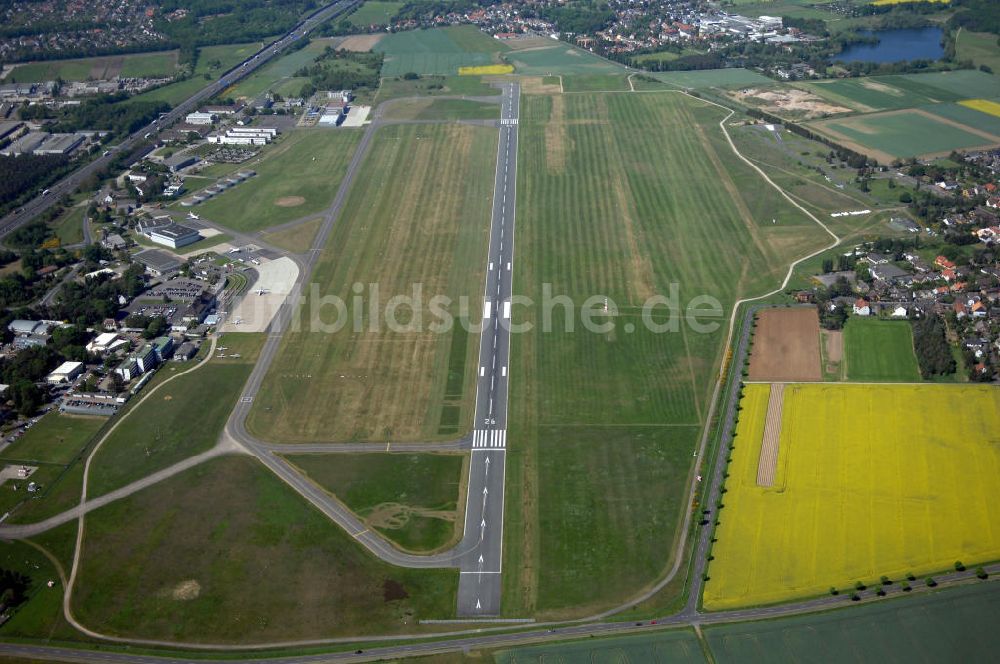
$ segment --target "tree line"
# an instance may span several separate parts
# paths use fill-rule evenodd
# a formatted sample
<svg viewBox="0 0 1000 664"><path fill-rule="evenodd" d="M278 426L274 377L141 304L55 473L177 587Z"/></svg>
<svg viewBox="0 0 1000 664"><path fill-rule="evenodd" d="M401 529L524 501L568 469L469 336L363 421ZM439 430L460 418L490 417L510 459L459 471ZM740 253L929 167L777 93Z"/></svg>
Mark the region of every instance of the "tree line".
<svg viewBox="0 0 1000 664"><path fill-rule="evenodd" d="M956 369L956 363L946 336L946 326L944 320L938 315L930 314L923 318L914 320L913 327L914 347L922 377L926 379L934 376L952 374Z"/></svg>

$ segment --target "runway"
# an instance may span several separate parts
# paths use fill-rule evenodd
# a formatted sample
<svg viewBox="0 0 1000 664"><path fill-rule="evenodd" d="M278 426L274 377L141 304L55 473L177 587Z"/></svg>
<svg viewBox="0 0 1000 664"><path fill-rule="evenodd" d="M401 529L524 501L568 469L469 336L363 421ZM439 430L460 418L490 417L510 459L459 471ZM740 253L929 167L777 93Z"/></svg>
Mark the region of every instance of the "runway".
<svg viewBox="0 0 1000 664"><path fill-rule="evenodd" d="M465 524L462 542L457 549L460 578L456 613L462 617L495 616L500 612L506 448L510 334L509 330L514 252L515 189L520 87L514 83L504 83L502 89L500 130L483 307L482 331L477 371L477 393Z"/></svg>

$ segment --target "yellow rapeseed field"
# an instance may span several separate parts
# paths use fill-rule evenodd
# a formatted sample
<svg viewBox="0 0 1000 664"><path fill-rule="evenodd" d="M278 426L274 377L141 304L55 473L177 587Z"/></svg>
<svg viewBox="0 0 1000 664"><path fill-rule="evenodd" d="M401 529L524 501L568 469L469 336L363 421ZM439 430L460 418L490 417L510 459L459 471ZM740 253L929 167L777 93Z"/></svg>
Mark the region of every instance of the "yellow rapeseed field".
<svg viewBox="0 0 1000 664"><path fill-rule="evenodd" d="M981 112L996 116L1000 116L1000 103L995 102L983 99L968 99L970 100L959 101L960 104Z"/></svg>
<svg viewBox="0 0 1000 664"><path fill-rule="evenodd" d="M513 73L514 69L513 65L501 64L494 64L492 65L470 66L465 66L459 67L459 75L477 75L496 75Z"/></svg>
<svg viewBox="0 0 1000 664"><path fill-rule="evenodd" d="M707 610L773 603L826 593L831 586L850 590L858 580L870 585L884 575L898 581L908 572L920 575L953 568L957 560L969 565L1000 559L1000 389L990 386L958 385L889 385L799 384L786 386L777 471L773 487L756 486L757 465L768 401L768 385L756 384L746 386L724 500L703 599Z"/></svg>

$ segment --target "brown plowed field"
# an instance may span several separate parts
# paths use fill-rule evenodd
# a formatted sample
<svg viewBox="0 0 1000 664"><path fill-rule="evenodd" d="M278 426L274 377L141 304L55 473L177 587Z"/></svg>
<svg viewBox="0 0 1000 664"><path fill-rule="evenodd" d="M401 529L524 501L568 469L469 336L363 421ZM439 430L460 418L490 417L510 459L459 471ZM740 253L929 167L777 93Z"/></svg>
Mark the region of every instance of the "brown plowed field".
<svg viewBox="0 0 1000 664"><path fill-rule="evenodd" d="M811 308L787 308L769 309L760 313L750 362L749 379L753 381L783 381L787 382L818 381L822 380L819 344L820 332L816 309Z"/></svg>

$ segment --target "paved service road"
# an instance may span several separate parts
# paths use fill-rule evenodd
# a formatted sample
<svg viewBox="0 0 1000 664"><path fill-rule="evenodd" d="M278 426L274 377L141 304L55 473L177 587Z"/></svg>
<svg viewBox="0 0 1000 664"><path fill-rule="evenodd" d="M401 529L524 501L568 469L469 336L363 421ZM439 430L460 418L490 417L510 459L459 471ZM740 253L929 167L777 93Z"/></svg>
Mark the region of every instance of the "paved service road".
<svg viewBox="0 0 1000 664"><path fill-rule="evenodd" d="M477 371L477 396L464 535L458 551L461 574L459 583L457 612L459 616L496 616L500 611L505 464L506 451L510 304L513 272L517 130L520 88L516 83L504 83L502 89L500 131L483 310L482 330Z"/></svg>

